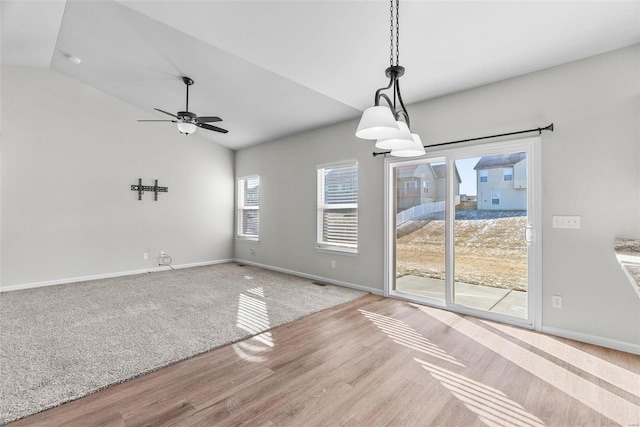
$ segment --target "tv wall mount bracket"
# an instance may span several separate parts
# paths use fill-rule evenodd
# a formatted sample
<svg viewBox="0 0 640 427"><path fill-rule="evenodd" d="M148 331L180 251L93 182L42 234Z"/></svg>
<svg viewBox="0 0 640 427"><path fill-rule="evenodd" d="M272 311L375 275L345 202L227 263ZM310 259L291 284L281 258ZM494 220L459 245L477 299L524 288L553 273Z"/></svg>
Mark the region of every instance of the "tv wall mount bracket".
<svg viewBox="0 0 640 427"><path fill-rule="evenodd" d="M142 186L142 179L138 178L138 184L131 185L131 191L138 191L138 200L142 200L142 195L145 192L154 192L154 201L158 201L158 192L168 192L168 187L162 187L158 186L158 180L155 180L153 186Z"/></svg>

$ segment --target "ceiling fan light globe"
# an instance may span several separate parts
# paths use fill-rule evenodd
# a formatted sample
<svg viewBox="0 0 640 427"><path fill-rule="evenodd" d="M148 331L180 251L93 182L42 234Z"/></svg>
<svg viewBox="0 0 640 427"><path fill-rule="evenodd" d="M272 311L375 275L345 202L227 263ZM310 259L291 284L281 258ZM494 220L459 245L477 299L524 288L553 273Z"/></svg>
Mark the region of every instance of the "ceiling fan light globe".
<svg viewBox="0 0 640 427"><path fill-rule="evenodd" d="M385 106L374 106L366 109L363 113L355 134L358 138L365 139L383 139L390 138L397 135L400 131L395 118L393 114L389 108Z"/></svg>
<svg viewBox="0 0 640 427"><path fill-rule="evenodd" d="M413 143L410 147L402 149L392 149L390 155L397 157L416 157L421 156L426 154L423 144L419 135L415 134L411 134L413 138Z"/></svg>
<svg viewBox="0 0 640 427"><path fill-rule="evenodd" d="M197 128L197 127L194 123L179 122L177 125L179 132L183 134L191 134L195 132Z"/></svg>
<svg viewBox="0 0 640 427"><path fill-rule="evenodd" d="M413 137L406 123L401 121L396 122L400 130L397 134L389 138L378 139L375 145L376 148L381 149L389 150L400 149L407 149L415 146L415 142Z"/></svg>

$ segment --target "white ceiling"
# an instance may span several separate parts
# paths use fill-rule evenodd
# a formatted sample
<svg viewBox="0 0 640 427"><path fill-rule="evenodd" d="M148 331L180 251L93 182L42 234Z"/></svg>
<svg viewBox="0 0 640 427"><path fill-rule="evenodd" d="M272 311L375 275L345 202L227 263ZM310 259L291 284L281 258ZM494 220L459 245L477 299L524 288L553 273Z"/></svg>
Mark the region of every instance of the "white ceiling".
<svg viewBox="0 0 640 427"><path fill-rule="evenodd" d="M133 119L167 118L152 109L156 107L173 113L184 109L184 86L179 77L185 74L196 81L190 90L190 111L202 116L217 115L225 120L217 124L230 131L227 135L199 129L200 135L229 148L238 149L359 116L361 110L372 104L375 90L388 84L383 70L389 65L389 3L385 1L180 1L0 0L2 64L51 67L149 112ZM640 1L400 1L400 62L407 70L400 83L406 104L528 73L640 42ZM171 123L140 123L140 126L166 126L168 132L177 131ZM71 54L83 59L79 66L69 62L64 54Z"/></svg>

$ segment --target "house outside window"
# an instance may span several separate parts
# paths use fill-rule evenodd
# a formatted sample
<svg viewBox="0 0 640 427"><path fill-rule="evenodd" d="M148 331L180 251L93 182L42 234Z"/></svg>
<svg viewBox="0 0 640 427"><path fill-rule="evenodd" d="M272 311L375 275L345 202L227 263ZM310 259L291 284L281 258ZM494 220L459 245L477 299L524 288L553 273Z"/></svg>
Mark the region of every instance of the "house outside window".
<svg viewBox="0 0 640 427"><path fill-rule="evenodd" d="M356 161L350 161L317 166L317 248L321 249L348 252L357 252L358 211L358 169Z"/></svg>
<svg viewBox="0 0 640 427"><path fill-rule="evenodd" d="M496 191L491 191L491 197L492 205L499 205L500 203L500 192Z"/></svg>
<svg viewBox="0 0 640 427"><path fill-rule="evenodd" d="M479 173L480 182L488 182L488 170L480 170Z"/></svg>
<svg viewBox="0 0 640 427"><path fill-rule="evenodd" d="M503 180L506 181L513 181L513 167L508 167L510 168L504 168L503 171Z"/></svg>
<svg viewBox="0 0 640 427"><path fill-rule="evenodd" d="M259 176L248 176L250 177L239 178L237 182L237 238L249 240L259 240L259 206L260 202L259 189L260 180Z"/></svg>

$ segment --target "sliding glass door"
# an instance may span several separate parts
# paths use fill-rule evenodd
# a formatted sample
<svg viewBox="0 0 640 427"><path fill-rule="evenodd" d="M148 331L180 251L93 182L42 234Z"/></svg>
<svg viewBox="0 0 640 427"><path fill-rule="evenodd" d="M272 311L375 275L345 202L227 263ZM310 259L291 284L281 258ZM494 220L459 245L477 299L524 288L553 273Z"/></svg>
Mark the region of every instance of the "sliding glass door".
<svg viewBox="0 0 640 427"><path fill-rule="evenodd" d="M540 138L528 138L520 140L438 151L418 160L387 160L387 291L389 295L510 323L534 326L539 297L538 276L538 242L536 238L536 170L535 163Z"/></svg>
<svg viewBox="0 0 640 427"><path fill-rule="evenodd" d="M391 169L394 175L393 181L394 185L395 251L395 289L400 292L424 298L436 304L445 304L446 252L446 165L443 158L404 162Z"/></svg>

